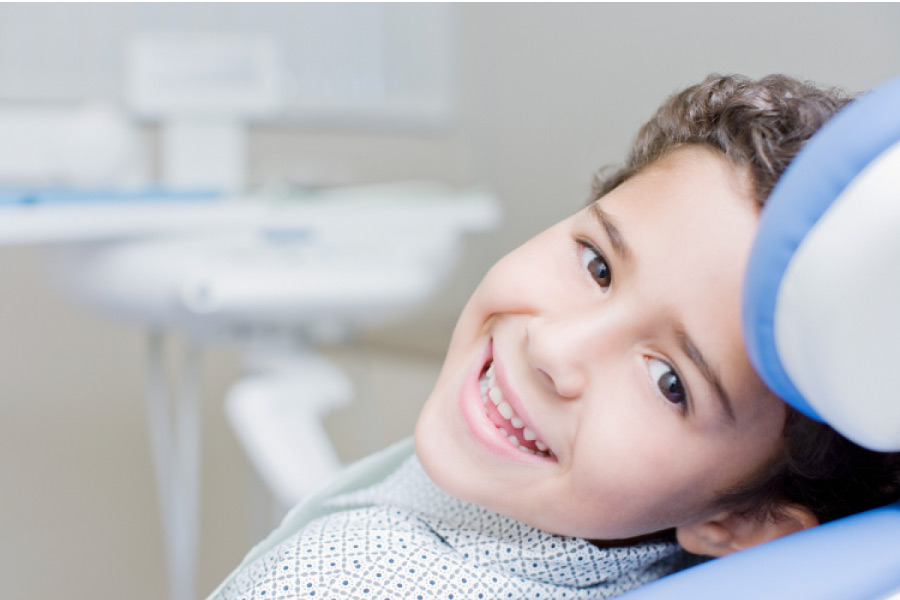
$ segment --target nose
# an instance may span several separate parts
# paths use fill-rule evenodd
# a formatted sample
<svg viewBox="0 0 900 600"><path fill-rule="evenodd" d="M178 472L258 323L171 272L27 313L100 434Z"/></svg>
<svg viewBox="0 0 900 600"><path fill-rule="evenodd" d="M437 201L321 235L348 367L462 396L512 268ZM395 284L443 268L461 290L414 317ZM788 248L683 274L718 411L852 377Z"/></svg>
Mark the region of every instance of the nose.
<svg viewBox="0 0 900 600"><path fill-rule="evenodd" d="M628 338L628 323L611 312L593 310L561 314L534 316L526 326L526 351L529 364L543 384L553 393L564 399L576 399L582 396L591 382L592 377L601 376L605 370L617 368L614 362L616 356L623 356Z"/></svg>

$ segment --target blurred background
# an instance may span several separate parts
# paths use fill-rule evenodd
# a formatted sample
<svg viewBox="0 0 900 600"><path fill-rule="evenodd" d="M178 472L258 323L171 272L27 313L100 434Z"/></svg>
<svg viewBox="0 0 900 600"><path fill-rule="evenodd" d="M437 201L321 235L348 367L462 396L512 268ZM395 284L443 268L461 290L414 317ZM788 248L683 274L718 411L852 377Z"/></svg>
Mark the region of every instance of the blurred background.
<svg viewBox="0 0 900 600"><path fill-rule="evenodd" d="M168 141L163 100L134 81L133 41L145 33L241 34L274 50L285 67L284 100L278 110L241 116L245 162L238 185L243 189L303 189L416 180L492 191L504 215L496 230L465 234L461 259L435 295L390 322L355 328L352 335L319 341L316 346L348 374L355 388L353 400L329 413L324 421L342 461L351 461L411 434L417 412L437 374L457 314L487 268L506 252L583 204L596 168L620 161L638 127L667 95L714 72L760 76L777 71L859 92L900 73L900 4L493 4L489 5L73 4L0 4L0 110L88 103L124 113L138 132L120 183L140 185L180 176L161 154ZM165 598L168 594L165 553L146 419L146 332L138 325L74 303L49 277L42 245L32 243L0 245L0 579L8 598ZM203 597L240 561L258 535L258 481L224 412L223 399L244 368L239 350L229 343L209 343L202 354L202 457L197 595ZM21 160L21 147L0 138L0 162ZM185 342L173 334L166 341L175 371ZM102 155L102 140L92 140L90 150Z"/></svg>

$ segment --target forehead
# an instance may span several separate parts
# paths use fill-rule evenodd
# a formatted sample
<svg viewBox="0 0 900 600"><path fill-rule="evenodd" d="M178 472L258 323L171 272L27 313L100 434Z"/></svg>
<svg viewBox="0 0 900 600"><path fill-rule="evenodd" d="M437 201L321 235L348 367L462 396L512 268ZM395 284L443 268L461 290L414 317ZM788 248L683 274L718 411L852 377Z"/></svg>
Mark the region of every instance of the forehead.
<svg viewBox="0 0 900 600"><path fill-rule="evenodd" d="M723 201L732 200L734 205L722 207L726 210L740 208L758 215L759 208L754 199L754 192L751 175L747 168L732 163L719 151L699 145L688 145L673 150L635 174L598 201L604 204L617 201L624 190L628 192L629 201L634 200L634 195L639 195L638 201L655 203L657 209L665 209L664 204L685 203L692 205L695 210L716 211ZM640 191L656 194L648 196ZM637 192L632 188L641 188Z"/></svg>
<svg viewBox="0 0 900 600"><path fill-rule="evenodd" d="M671 272L674 257L692 260L691 268L695 279L701 269L713 270L721 276L727 273L741 279L749 250L756 230L759 210L752 197L752 188L747 171L728 162L721 153L701 147L692 146L676 150L631 178L596 203L620 228L621 233L640 256L647 256L639 265L645 268L660 266ZM683 271L677 270L672 274L680 276ZM665 260L656 260L660 252ZM673 265L685 268L689 265Z"/></svg>

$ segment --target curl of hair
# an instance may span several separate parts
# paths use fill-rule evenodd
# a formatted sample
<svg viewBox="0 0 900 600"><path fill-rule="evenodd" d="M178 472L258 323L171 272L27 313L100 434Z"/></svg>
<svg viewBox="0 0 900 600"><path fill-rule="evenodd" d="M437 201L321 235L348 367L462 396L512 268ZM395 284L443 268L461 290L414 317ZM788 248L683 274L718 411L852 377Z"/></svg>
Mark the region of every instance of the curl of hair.
<svg viewBox="0 0 900 600"><path fill-rule="evenodd" d="M763 204L783 171L809 138L853 97L834 88L824 88L783 75L770 75L756 81L740 75L710 75L704 81L670 97L641 129L623 166L609 175L601 171L595 176L592 199L601 197L648 166L658 161L674 149L689 145L701 145L720 151L734 164L748 170L758 204Z"/></svg>
<svg viewBox="0 0 900 600"><path fill-rule="evenodd" d="M783 447L779 456L763 469L741 484L723 493L720 497L723 505L745 515L754 514L761 518L778 519L778 508L785 502L808 507L822 524L827 522L897 501L900 497L900 453L883 453L865 449L848 440L826 424L811 419L789 407L782 435Z"/></svg>
<svg viewBox="0 0 900 600"><path fill-rule="evenodd" d="M853 98L836 88L825 88L782 75L772 75L756 80L738 75L711 75L700 83L670 97L640 131L623 166L611 172L602 171L595 176L591 200L597 200L677 148L696 144L720 152L733 164L746 170L752 183L754 199L761 207L791 160L819 128ZM782 434L782 449L774 459L739 484L719 493L720 504L741 514L778 519L778 508L785 502L808 507L822 523L900 500L900 453L871 452L844 438L831 427L808 418L788 406Z"/></svg>

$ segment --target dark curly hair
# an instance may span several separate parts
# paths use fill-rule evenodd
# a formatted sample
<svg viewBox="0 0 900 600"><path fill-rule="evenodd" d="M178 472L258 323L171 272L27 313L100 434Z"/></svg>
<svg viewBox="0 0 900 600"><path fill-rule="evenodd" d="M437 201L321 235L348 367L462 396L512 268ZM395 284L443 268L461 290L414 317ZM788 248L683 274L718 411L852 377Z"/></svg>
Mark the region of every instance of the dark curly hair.
<svg viewBox="0 0 900 600"><path fill-rule="evenodd" d="M811 136L854 97L838 89L823 87L782 75L772 75L756 80L737 75L711 75L700 83L670 97L641 129L624 164L616 170L602 170L595 176L591 201L597 200L676 149L687 146L703 146L722 153L729 162L748 171L756 203L763 206L781 174ZM745 515L778 519L778 507L786 502L808 507L821 523L900 500L900 453L880 453L861 448L826 425L810 419L788 406L782 434L782 451L768 464L741 483L720 493L720 504Z"/></svg>

